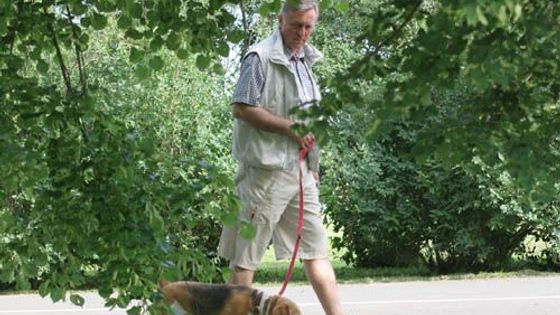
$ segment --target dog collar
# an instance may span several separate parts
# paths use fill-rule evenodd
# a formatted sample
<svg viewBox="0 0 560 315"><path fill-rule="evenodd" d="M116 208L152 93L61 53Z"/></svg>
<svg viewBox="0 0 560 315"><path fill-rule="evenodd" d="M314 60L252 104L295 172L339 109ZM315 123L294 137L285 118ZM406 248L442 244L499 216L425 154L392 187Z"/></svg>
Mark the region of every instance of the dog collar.
<svg viewBox="0 0 560 315"><path fill-rule="evenodd" d="M251 313L247 314L250 315L263 315L267 314L267 312L269 296L265 293L264 292L255 290L253 293L255 304L254 308Z"/></svg>
<svg viewBox="0 0 560 315"><path fill-rule="evenodd" d="M170 305L170 307L173 311L173 314L178 315L189 315L177 301L174 302L174 303Z"/></svg>

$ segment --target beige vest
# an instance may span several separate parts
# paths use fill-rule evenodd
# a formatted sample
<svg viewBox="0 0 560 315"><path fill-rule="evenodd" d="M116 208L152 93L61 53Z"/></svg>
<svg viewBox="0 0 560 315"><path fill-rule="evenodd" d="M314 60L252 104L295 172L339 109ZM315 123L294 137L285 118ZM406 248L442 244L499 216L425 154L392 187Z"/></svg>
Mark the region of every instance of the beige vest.
<svg viewBox="0 0 560 315"><path fill-rule="evenodd" d="M270 112L281 117L290 118L290 110L300 104L297 88L295 68L290 62L284 51L284 47L280 31L278 30L269 37L252 48L249 53L256 52L260 59L265 77L265 83L261 101L261 106ZM298 145L287 136L275 133L259 130L239 119L234 119L233 146L232 151L235 158L239 161L251 166L272 169L288 169L293 168L298 158ZM305 60L310 70L314 63L322 58L322 54L308 43L304 48ZM312 77L316 97L320 100L320 93L313 74ZM318 157L315 165L309 165L310 170L318 171Z"/></svg>

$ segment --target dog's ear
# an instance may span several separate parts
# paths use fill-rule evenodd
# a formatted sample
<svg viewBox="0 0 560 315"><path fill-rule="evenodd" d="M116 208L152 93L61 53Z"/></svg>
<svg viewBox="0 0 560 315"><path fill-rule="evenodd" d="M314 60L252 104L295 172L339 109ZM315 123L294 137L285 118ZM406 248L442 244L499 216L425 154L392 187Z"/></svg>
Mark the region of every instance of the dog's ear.
<svg viewBox="0 0 560 315"><path fill-rule="evenodd" d="M264 315L274 315L275 310L279 297L275 295L270 297L269 296L268 300L265 305Z"/></svg>
<svg viewBox="0 0 560 315"><path fill-rule="evenodd" d="M164 279L160 279L159 282L160 289L161 288L163 288L167 286L170 282Z"/></svg>
<svg viewBox="0 0 560 315"><path fill-rule="evenodd" d="M273 296L269 302L270 304L268 308L268 313L265 315L301 315L301 312L298 306L292 301L288 299L283 297Z"/></svg>

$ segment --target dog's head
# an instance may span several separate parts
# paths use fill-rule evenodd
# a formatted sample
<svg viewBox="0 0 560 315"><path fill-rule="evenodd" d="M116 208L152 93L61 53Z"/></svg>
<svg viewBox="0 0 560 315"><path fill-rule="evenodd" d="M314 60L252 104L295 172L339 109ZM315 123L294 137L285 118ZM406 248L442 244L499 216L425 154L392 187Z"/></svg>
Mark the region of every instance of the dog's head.
<svg viewBox="0 0 560 315"><path fill-rule="evenodd" d="M284 297L278 296L271 296L268 300L266 310L266 315L302 315L302 313L298 306L292 301Z"/></svg>

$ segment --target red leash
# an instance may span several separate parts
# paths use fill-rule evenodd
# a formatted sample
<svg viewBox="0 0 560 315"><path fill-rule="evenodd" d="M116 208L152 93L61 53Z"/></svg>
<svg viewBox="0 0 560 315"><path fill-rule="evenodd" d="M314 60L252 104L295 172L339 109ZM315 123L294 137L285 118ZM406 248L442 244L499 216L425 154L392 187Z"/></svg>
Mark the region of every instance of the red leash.
<svg viewBox="0 0 560 315"><path fill-rule="evenodd" d="M299 168L299 214L297 230L297 238L295 243L291 261L283 284L278 294L280 296L282 296L291 278L298 252L301 239L304 221L304 193L303 184L302 163L305 161L306 157L313 146L313 144L304 149L300 149L299 154L298 166Z"/></svg>

